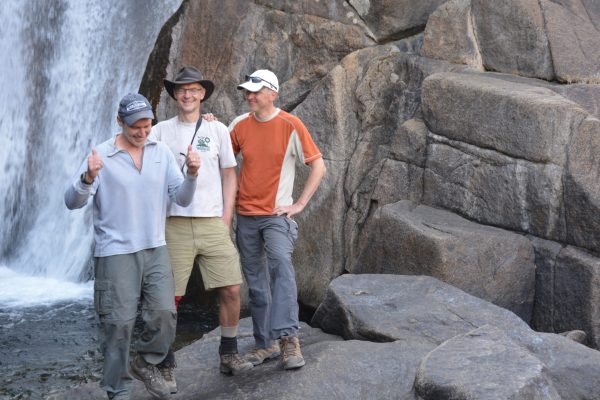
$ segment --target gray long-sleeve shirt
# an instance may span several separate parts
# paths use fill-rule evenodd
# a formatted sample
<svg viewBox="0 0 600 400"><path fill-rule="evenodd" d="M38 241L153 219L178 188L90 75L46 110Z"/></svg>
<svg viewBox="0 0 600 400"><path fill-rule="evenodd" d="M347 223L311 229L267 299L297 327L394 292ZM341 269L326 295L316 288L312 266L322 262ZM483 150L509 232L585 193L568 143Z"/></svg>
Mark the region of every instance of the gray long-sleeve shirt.
<svg viewBox="0 0 600 400"><path fill-rule="evenodd" d="M70 209L80 208L86 205L90 196L93 195L93 216L95 247L94 256L99 257L132 253L142 250L166 245L164 232L167 207L169 199L182 206L188 206L192 201L196 186L196 178L183 176L172 153L167 146L162 143L149 139L144 146L141 171L137 169L129 153L116 147L114 137L97 146L96 150L103 162L103 166L92 185L87 185L81 182L79 177L87 168L87 157L80 167L75 180L65 191L65 204Z"/></svg>

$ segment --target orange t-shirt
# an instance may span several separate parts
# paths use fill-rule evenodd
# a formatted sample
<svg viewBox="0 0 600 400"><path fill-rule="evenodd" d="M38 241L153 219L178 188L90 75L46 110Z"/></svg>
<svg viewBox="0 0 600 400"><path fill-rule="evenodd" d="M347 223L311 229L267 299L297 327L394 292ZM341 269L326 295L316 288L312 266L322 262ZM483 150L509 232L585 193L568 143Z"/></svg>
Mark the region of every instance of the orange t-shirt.
<svg viewBox="0 0 600 400"><path fill-rule="evenodd" d="M276 113L267 120L259 120L251 113L244 114L236 118L229 127L234 153L242 155L237 206L237 212L241 215L272 215L276 206L293 204L292 193L295 174L295 165L297 161L307 164L323 156L313 141L310 134L300 119L282 110L278 109Z"/></svg>

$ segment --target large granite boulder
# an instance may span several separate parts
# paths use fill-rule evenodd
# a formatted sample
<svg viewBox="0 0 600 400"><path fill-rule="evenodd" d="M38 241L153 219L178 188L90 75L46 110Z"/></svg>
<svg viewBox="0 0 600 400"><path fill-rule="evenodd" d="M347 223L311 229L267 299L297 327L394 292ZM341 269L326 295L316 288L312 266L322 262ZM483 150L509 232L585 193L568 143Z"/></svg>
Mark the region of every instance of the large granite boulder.
<svg viewBox="0 0 600 400"><path fill-rule="evenodd" d="M457 64L465 64L479 70L483 70L483 63L473 26L471 10L471 0L452 0L445 3L441 6L429 17L424 34L423 45L420 52L422 56L445 60Z"/></svg>
<svg viewBox="0 0 600 400"><path fill-rule="evenodd" d="M294 260L300 301L305 305L314 309L318 306L331 280L343 273L344 263L344 220L343 215L347 212L348 202L344 188L348 177L346 173L356 148L361 126L359 117L347 111L356 108L355 94L365 68L374 60L387 59L399 51L393 46L377 46L352 53L343 59L312 91L302 104L296 108L295 112L307 125L324 156L328 171L327 175L305 210L296 217L299 225L299 238L295 245ZM298 168L297 183L303 183L308 173L307 169ZM302 186L298 184L294 195L296 199Z"/></svg>
<svg viewBox="0 0 600 400"><path fill-rule="evenodd" d="M344 56L356 50L371 46L375 43L366 29L348 14L346 2L337 0L329 2L285 2L236 0L224 2L216 0L203 1L192 0L183 2L181 8L165 26L157 40L160 44L149 58L149 65L161 66L147 69L144 79L144 86L151 102L156 108L156 117L160 121L176 114L176 105L163 88L162 78L172 79L179 68L185 65L194 65L203 72L205 79L212 79L216 86L213 96L203 107L203 111L211 111L227 124L235 117L246 110L243 98L236 87L247 75L260 68L269 68L277 74L281 85L280 105L285 109L291 110L304 99L317 82L339 63Z"/></svg>
<svg viewBox="0 0 600 400"><path fill-rule="evenodd" d="M484 149L457 141L449 140L442 136L431 134L427 151L428 157L424 176L423 203L438 208L445 208L479 223L500 227L518 232L528 232L540 237L558 240L565 240L567 227L565 225L563 195L564 188L562 182L563 168L550 163L534 163L526 160L510 157L495 151Z"/></svg>
<svg viewBox="0 0 600 400"><path fill-rule="evenodd" d="M535 269L533 248L529 240L523 236L504 230L471 222L448 211L436 209L408 201L401 201L382 206L374 218L374 228L370 233L372 245L361 257L362 261L353 272L377 272L386 274L415 275L428 275L461 289L470 294L512 311L527 322L531 320L535 281ZM365 264L367 271L357 270Z"/></svg>
<svg viewBox="0 0 600 400"><path fill-rule="evenodd" d="M399 341L409 343L429 343L437 346L422 359L415 381L415 392L423 399L600 399L600 381L596 378L600 372L600 353L560 335L534 332L514 314L430 277L421 276L379 275L343 275L332 282L324 300L313 317L312 324L320 327L325 331L349 338L377 341Z"/></svg>
<svg viewBox="0 0 600 400"><path fill-rule="evenodd" d="M441 6L432 14L427 23L423 55L478 67L482 66L487 70L563 82L600 83L600 50L597 45L600 40L600 7L592 0L514 0L498 1L476 0L453 0Z"/></svg>
<svg viewBox="0 0 600 400"><path fill-rule="evenodd" d="M471 0L471 11L473 15L475 33L479 44L484 66L489 70L545 79L552 80L555 76L547 34L544 28L544 17L537 0L509 0L501 1Z"/></svg>
<svg viewBox="0 0 600 400"><path fill-rule="evenodd" d="M573 134L568 152L568 161L564 181L565 193L566 223L568 227L567 236L567 241L572 244L600 252L600 222L597 217L600 209L600 166L598 162L598 156L600 152L600 119L587 117L578 127Z"/></svg>
<svg viewBox="0 0 600 400"><path fill-rule="evenodd" d="M360 252L358 248L366 245L357 243L362 231L362 226L376 208L376 202L388 203L407 198L419 202L425 149L426 127L414 117L420 114L420 83L426 76L439 71L464 70L465 66L454 66L445 62L423 58L415 55L420 43L420 36L388 45L368 48L348 55L312 91L294 111L310 128L326 160L328 174L306 210L297 217L300 227L300 237L297 243L294 257L301 303L314 309L318 306L330 281L341 274ZM296 198L306 176L306 170L299 170Z"/></svg>
<svg viewBox="0 0 600 400"><path fill-rule="evenodd" d="M349 339L358 339L374 341L411 341L431 343L437 345L457 335L466 333L475 328L488 324L501 327L507 331L530 330L525 322L510 311L468 294L463 291L429 276L412 276L381 274L345 274L332 281L325 297L312 319L311 324L333 334Z"/></svg>
<svg viewBox="0 0 600 400"><path fill-rule="evenodd" d="M597 129L593 118L577 104L546 88L510 81L487 75L467 76L460 74L437 74L425 79L423 86L423 113L426 124L435 136L430 140L425 181L424 202L439 207L443 207L484 223L530 233L543 238L561 241L569 240L575 244L594 249L598 242L585 235L596 225L588 218L578 218L581 214L590 215L596 208L595 191L598 186L593 184L596 174L589 170L590 163L589 148L587 153L575 146L585 146ZM583 184L575 184L574 180L584 180ZM584 244L583 236L588 237Z"/></svg>
<svg viewBox="0 0 600 400"><path fill-rule="evenodd" d="M594 0L541 0L539 3L543 12L546 30L552 56L554 71L557 80L568 83L577 82L592 83L596 84L600 83L600 48L598 44L600 40L600 7L598 2Z"/></svg>
<svg viewBox="0 0 600 400"><path fill-rule="evenodd" d="M424 119L430 130L434 133L486 149L492 149L509 156L539 163L552 163L564 167L566 156L566 146L574 128L588 115L581 107L550 90L530 85L509 82L484 74L462 74L444 73L433 75L424 80L422 90L422 103Z"/></svg>
<svg viewBox="0 0 600 400"><path fill-rule="evenodd" d="M422 361L417 372L415 384L417 393L425 400L450 399L469 399L488 400L503 399L536 400L562 400L555 388L543 362L510 338L498 328L487 325L464 334L457 336L447 341L429 353Z"/></svg>
<svg viewBox="0 0 600 400"><path fill-rule="evenodd" d="M535 311L532 323L537 330L548 332L558 332L580 330L586 332L586 343L596 348L600 348L600 307L600 258L584 251L571 246L564 247L557 243L538 239L532 239L535 249L537 269Z"/></svg>
<svg viewBox="0 0 600 400"><path fill-rule="evenodd" d="M417 2L406 0L349 0L348 2L356 11L359 16L363 19L375 38L380 42L403 38L423 30L430 14L435 11L437 7L447 0L421 0Z"/></svg>

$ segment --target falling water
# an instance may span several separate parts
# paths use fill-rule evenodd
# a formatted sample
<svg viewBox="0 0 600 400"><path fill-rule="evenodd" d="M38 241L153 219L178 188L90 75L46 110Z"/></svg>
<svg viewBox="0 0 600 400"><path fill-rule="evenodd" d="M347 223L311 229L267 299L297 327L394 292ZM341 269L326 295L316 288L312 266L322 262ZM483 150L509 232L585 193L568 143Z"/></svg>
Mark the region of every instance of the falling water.
<svg viewBox="0 0 600 400"><path fill-rule="evenodd" d="M113 135L117 129L115 119L118 100L128 91L137 91L151 50L161 26L176 10L182 0L4 0L0 9L0 289L0 308L18 304L19 296L37 296L24 291L24 285L38 288L38 296L54 287L58 298L72 289L72 283L83 280L90 259L92 246L91 212L89 208L69 212L63 204L63 194L77 168L93 146ZM82 295L76 287L73 296ZM65 286L56 286L56 282L65 282Z"/></svg>

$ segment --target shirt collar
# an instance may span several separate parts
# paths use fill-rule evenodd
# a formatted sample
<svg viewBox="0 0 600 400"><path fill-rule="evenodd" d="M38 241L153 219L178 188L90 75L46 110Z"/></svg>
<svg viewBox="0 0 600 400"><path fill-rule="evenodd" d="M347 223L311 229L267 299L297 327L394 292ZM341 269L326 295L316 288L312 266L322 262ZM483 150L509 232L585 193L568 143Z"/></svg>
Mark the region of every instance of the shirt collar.
<svg viewBox="0 0 600 400"><path fill-rule="evenodd" d="M120 132L116 134L115 135L113 139L109 144L110 148L108 154L106 156L111 157L118 153L125 150L119 149L116 145L116 141L117 135L121 134L121 132ZM151 135L149 135L145 142L144 147L157 144L157 141L151 138Z"/></svg>

